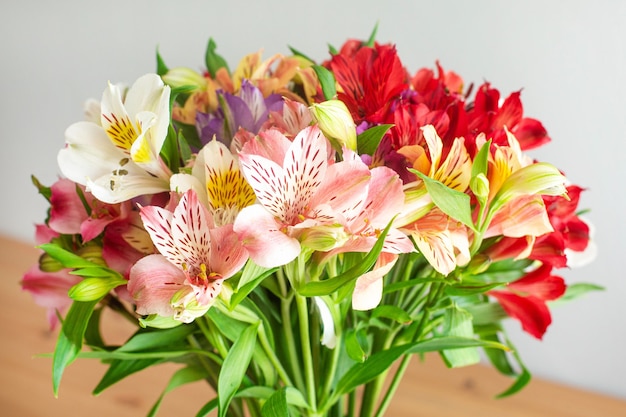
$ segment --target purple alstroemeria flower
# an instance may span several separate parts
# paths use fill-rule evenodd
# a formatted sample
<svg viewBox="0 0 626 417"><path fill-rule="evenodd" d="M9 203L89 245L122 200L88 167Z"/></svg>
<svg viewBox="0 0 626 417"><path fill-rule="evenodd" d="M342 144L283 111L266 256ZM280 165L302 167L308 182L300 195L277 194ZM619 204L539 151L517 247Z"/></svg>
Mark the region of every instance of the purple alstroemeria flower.
<svg viewBox="0 0 626 417"><path fill-rule="evenodd" d="M280 95L274 94L264 98L260 90L247 80L243 80L241 88L237 95L219 91L218 98L220 105L215 113L204 113L198 112L196 118L196 126L202 145L207 143L214 138L229 146L233 137L238 130L242 128L254 134L258 133L262 125L268 118L271 111L281 111L284 102Z"/></svg>

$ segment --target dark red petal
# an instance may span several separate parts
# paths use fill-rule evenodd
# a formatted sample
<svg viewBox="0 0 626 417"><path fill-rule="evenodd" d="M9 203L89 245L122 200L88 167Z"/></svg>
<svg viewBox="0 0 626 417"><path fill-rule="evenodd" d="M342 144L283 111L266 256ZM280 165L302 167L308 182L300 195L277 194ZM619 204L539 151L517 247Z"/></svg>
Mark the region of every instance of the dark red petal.
<svg viewBox="0 0 626 417"><path fill-rule="evenodd" d="M507 288L521 295L524 294L544 300L553 300L558 298L565 293L566 287L564 280L560 276L551 275L552 265L546 264L528 273L523 277L511 283Z"/></svg>
<svg viewBox="0 0 626 417"><path fill-rule="evenodd" d="M562 235L556 231L539 237L536 241L529 257L531 259L537 260L551 265L557 268L566 267L567 261L564 251L565 249L565 242Z"/></svg>
<svg viewBox="0 0 626 417"><path fill-rule="evenodd" d="M524 331L541 340L551 322L551 314L545 302L535 297L522 297L515 294L504 291L492 291L488 293L496 298L509 316L518 320L521 324Z"/></svg>
<svg viewBox="0 0 626 417"><path fill-rule="evenodd" d="M527 150L536 148L551 141L551 139L548 135L546 130L542 124L537 120L530 118L523 118L514 126L508 126L519 142L522 150Z"/></svg>
<svg viewBox="0 0 626 417"><path fill-rule="evenodd" d="M506 98L492 124L492 129L498 129L506 127L511 130L522 120L523 110L522 104L520 98L520 92L516 92L511 94Z"/></svg>

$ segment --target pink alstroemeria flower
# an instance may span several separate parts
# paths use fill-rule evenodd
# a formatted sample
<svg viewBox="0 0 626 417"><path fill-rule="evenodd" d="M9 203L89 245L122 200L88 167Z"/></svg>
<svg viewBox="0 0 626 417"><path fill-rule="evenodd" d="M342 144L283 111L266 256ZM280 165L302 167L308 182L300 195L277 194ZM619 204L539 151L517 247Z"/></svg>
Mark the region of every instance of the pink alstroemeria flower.
<svg viewBox="0 0 626 417"><path fill-rule="evenodd" d="M404 194L402 188L402 182L396 172L386 167L376 167L371 170L371 177L368 188L368 193L363 206L358 207L358 212L348 218L345 227L349 237L342 246L329 252L329 256L342 252L370 252L380 234L393 219L402 209L404 205ZM404 233L392 227L386 236L381 254L373 270L358 278L352 298L353 308L357 310L368 310L376 307L382 298L383 282L383 277L394 265L400 253L409 253L415 250L413 243Z"/></svg>
<svg viewBox="0 0 626 417"><path fill-rule="evenodd" d="M173 211L154 206L143 207L140 212L144 225L160 254L153 254L139 260L131 269L128 288L137 305L136 312L142 315L155 314L187 323L204 314L210 307L220 292L223 281L241 269L247 260L247 253L240 243L237 235L233 233L231 224L216 227L212 215L199 201L194 190L188 190Z"/></svg>
<svg viewBox="0 0 626 417"><path fill-rule="evenodd" d="M299 237L304 230L320 226L346 223L346 217L358 207L362 207L366 199L368 182L371 175L366 165L353 159L331 164L328 159L328 142L316 125L304 129L291 142L281 132L271 130L247 143L240 154L240 161L243 173L255 192L259 203L244 208L235 220L234 229L239 235L254 261L263 267L273 267L286 264L296 258L301 252Z"/></svg>
<svg viewBox="0 0 626 417"><path fill-rule="evenodd" d="M70 274L68 268L53 272L41 271L39 264L33 266L25 273L21 282L22 289L30 293L37 305L47 308L47 316L51 331L58 325L58 318L57 314L63 314L72 303L68 295L68 290L82 279L78 276ZM38 224L36 228L35 240L37 244L47 243L59 236L58 232L43 224Z"/></svg>
<svg viewBox="0 0 626 417"><path fill-rule="evenodd" d="M72 303L72 299L68 295L68 290L81 281L81 277L70 274L68 269L64 269L56 272L46 272L39 269L39 265L34 265L25 274L21 282L22 289L29 292L37 305L47 308L47 318L52 331L58 323L58 319L57 314L63 314L69 307Z"/></svg>

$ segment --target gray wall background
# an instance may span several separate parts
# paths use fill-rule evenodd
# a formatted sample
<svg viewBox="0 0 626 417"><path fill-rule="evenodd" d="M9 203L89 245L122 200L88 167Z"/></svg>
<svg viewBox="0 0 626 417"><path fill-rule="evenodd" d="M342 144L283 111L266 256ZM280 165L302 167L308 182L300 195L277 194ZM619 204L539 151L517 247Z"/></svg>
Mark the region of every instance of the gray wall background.
<svg viewBox="0 0 626 417"><path fill-rule="evenodd" d="M626 343L625 284L624 272L626 224L625 218L626 104L626 2L618 0L527 0L523 2L488 1L441 1L297 0L219 1L110 0L106 2L78 0L53 1L3 0L0 4L0 119L0 169L3 195L0 207L0 233L28 242L32 241L33 224L43 220L47 206L29 181L32 173L47 185L57 179L56 154L63 145L65 128L82 117L82 103L89 97L99 98L108 81L130 83L143 73L155 71L155 51L157 46L169 65L201 68L206 42L211 35L218 43L218 51L234 66L243 55L264 47L265 55L288 52L287 43L319 61L327 57L327 42L338 47L349 37L366 38L378 20L378 41L396 43L401 59L411 72L440 60L444 68L458 71L467 83L488 80L505 95L522 88L526 115L543 120L554 142L530 155L554 163L575 183L588 188L581 205L593 209L589 215L595 226L599 254L594 264L561 273L569 282L588 281L605 286L608 291L592 294L572 304L561 306L553 312L553 323L542 343L520 332L517 323L509 322L512 337L533 375L626 398L624 347Z"/></svg>

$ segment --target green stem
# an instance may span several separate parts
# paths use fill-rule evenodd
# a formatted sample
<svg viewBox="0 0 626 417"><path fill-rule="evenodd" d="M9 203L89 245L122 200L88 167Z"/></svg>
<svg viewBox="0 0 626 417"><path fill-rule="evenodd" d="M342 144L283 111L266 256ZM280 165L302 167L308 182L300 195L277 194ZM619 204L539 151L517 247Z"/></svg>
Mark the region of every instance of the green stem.
<svg viewBox="0 0 626 417"><path fill-rule="evenodd" d="M328 396L331 392L335 377L338 365L340 354L342 348L341 343L341 334L336 334L337 340L337 344L332 350L330 363L325 367L326 377L321 399L320 403L324 404Z"/></svg>
<svg viewBox="0 0 626 417"><path fill-rule="evenodd" d="M432 283L429 287L430 290L426 298L423 310L423 314L413 337L413 342L418 341L433 328L426 325L429 323L430 315L430 310L440 298L445 286L441 283ZM399 385L411 359L411 355L404 355L400 364L396 371L389 387L386 392L380 405L374 417L379 417L383 416L393 397ZM424 331L428 328L428 332Z"/></svg>
<svg viewBox="0 0 626 417"><path fill-rule="evenodd" d="M297 310L298 314L302 356L305 373L305 380L307 399L311 407L312 407L315 412L317 407L316 399L315 380L309 332L309 326L307 302L306 298L296 294L295 297Z"/></svg>
<svg viewBox="0 0 626 417"><path fill-rule="evenodd" d="M389 368L379 374L375 379L366 384L361 403L360 417L368 417L372 416L381 392L384 386L385 380L389 371ZM383 351L389 348L393 340L394 339L387 334L385 337L381 334L382 330L376 330L374 338L374 342L372 348L373 353Z"/></svg>
<svg viewBox="0 0 626 417"><path fill-rule="evenodd" d="M410 355L405 355L402 360L398 368L395 373L391 383L374 417L382 417L390 404L393 397L404 375L410 361L411 357Z"/></svg>
<svg viewBox="0 0 626 417"><path fill-rule="evenodd" d="M275 368L279 376L283 382L287 386L294 386L289 376L283 367L281 362L276 356L275 351L270 345L264 328L262 324L259 328L258 334L261 345L268 357L270 361Z"/></svg>
<svg viewBox="0 0 626 417"><path fill-rule="evenodd" d="M283 334L287 346L286 349L289 363L296 386L301 392L305 391L304 379L301 370L300 362L297 357L295 340L292 326L291 325L291 301L293 298L293 294L289 295L284 276L281 270L277 270L277 281L283 296L281 300L281 318L283 330Z"/></svg>

